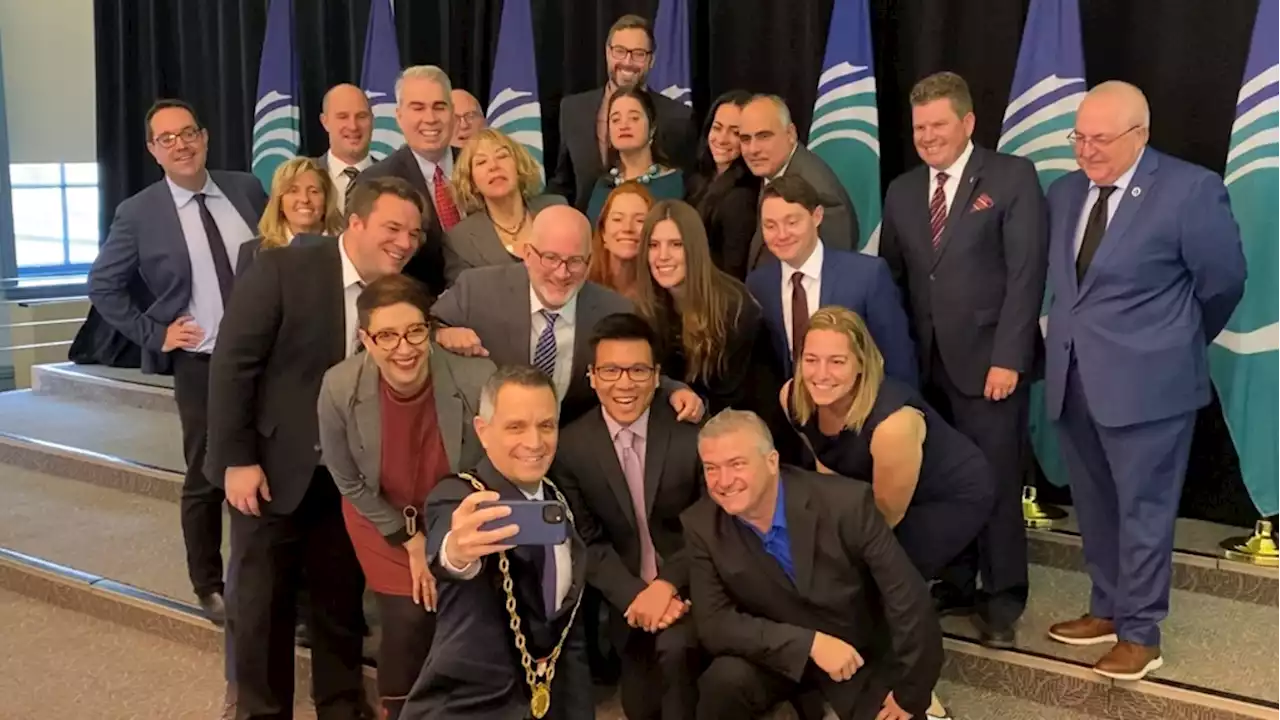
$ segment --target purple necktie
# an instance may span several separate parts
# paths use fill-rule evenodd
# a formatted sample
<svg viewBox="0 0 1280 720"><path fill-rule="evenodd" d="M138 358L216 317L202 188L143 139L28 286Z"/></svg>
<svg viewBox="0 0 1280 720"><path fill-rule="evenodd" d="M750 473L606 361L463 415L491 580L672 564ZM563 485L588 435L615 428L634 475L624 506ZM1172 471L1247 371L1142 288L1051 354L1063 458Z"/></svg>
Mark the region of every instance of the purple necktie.
<svg viewBox="0 0 1280 720"><path fill-rule="evenodd" d="M641 544L641 579L650 584L657 576L657 559L647 521L647 515L644 496L644 475L641 460L634 446L636 434L628 428L623 428L618 434L617 440L621 447L622 467L631 498L639 537Z"/></svg>
<svg viewBox="0 0 1280 720"><path fill-rule="evenodd" d="M547 544L544 548L544 566L542 574L542 592L546 617L550 618L556 612L556 590L557 580L555 546Z"/></svg>

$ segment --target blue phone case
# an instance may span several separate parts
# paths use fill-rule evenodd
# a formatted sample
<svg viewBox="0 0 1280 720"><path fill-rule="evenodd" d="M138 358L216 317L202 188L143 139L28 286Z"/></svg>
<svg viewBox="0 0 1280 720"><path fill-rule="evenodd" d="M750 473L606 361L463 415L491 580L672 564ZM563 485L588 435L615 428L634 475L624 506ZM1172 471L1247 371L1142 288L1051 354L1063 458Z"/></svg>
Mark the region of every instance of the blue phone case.
<svg viewBox="0 0 1280 720"><path fill-rule="evenodd" d="M480 529L486 531L497 529L512 524L519 525L519 532L513 537L503 541L504 544L519 546L535 546L558 545L566 540L568 531L566 510L559 502L552 500L505 500L497 502L483 503L477 506L481 508L497 505L504 505L511 508L511 513L506 517L483 524Z"/></svg>

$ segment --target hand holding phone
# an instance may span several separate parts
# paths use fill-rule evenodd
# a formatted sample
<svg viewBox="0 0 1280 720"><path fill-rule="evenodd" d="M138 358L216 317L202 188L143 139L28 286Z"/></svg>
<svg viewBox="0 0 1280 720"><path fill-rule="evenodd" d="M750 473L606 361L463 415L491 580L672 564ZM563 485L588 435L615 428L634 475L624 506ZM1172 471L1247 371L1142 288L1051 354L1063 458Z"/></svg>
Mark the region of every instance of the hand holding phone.
<svg viewBox="0 0 1280 720"><path fill-rule="evenodd" d="M499 499L499 495L491 491L472 492L464 498L453 512L446 551L450 563L460 568L466 567L484 556L511 549L513 545L507 544L509 539L519 531L518 525L506 525L497 529L481 529L482 525L488 522L502 519L510 515L510 508L492 504ZM479 507L483 503L488 503L487 507Z"/></svg>
<svg viewBox="0 0 1280 720"><path fill-rule="evenodd" d="M505 508L510 511L500 518L488 521L479 528L483 531L496 531L517 527L515 534L506 537L505 542L510 545L521 546L534 546L557 545L565 541L568 535L567 514L564 507L556 500L497 500L480 502L479 507L485 510Z"/></svg>

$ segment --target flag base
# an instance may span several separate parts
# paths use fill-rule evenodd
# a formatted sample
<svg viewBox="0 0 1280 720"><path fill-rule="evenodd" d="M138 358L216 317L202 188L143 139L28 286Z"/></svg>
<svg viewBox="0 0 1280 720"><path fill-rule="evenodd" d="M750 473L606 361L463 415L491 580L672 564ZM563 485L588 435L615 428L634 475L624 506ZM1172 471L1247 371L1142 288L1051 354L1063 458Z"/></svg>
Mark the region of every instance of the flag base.
<svg viewBox="0 0 1280 720"><path fill-rule="evenodd" d="M1269 567L1277 567L1280 563L1280 555L1273 532L1272 524L1266 520L1260 520L1256 523L1253 535L1230 538L1221 542L1220 546L1226 559L1246 564Z"/></svg>
<svg viewBox="0 0 1280 720"><path fill-rule="evenodd" d="M1032 486L1023 486L1022 507L1025 526L1031 529L1052 529L1068 517L1068 512L1056 506L1038 503L1036 488Z"/></svg>

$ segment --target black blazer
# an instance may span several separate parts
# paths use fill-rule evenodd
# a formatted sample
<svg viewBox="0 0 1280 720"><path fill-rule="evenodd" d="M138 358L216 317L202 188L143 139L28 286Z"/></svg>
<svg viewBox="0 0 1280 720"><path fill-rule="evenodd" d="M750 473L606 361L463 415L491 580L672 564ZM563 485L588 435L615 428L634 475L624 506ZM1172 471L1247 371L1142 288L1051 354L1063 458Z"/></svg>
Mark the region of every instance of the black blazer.
<svg viewBox="0 0 1280 720"><path fill-rule="evenodd" d="M425 204L422 225L423 239L420 248L405 266L403 273L421 281L437 296L446 288L443 250L444 232L435 209L432 190L428 179L423 177L422 172L408 145L403 145L397 150L360 173L356 179L356 183L382 177L398 177L405 180L422 194ZM456 158L457 149L451 149Z"/></svg>
<svg viewBox="0 0 1280 720"><path fill-rule="evenodd" d="M425 507L428 561L437 581L438 600L436 626L429 656L407 699L401 716L418 720L522 720L529 716L529 690L514 642L497 557L484 558L480 574L469 580L459 580L440 566L440 548L460 500L474 491L470 483L454 475L442 479L429 496ZM573 581L563 606L548 619L542 607L541 576L544 560L542 547L520 547L508 552L518 612L530 654L535 659L548 657L570 617L575 598L582 593L586 581L587 549L576 531L571 534ZM585 638L580 614L574 623L557 664L551 690L552 707L547 717L553 720L578 720L595 716L592 682L585 657ZM504 499L522 500L526 497L485 459L472 474ZM554 500L554 493L544 486L544 496Z"/></svg>
<svg viewBox="0 0 1280 720"><path fill-rule="evenodd" d="M595 183L605 171L600 154L596 122L606 89L602 87L563 97L559 110L559 151L554 174L548 185L548 190L564 197L582 212L586 213ZM649 89L657 113L659 146L673 166L684 169L690 165L699 132L694 122L691 108Z"/></svg>
<svg viewBox="0 0 1280 720"><path fill-rule="evenodd" d="M713 203L700 203L698 209L705 225L713 261L723 271L739 280L745 280L748 273L749 257L753 238L759 227L758 201L762 187L759 179L747 172L730 188Z"/></svg>
<svg viewBox="0 0 1280 720"><path fill-rule="evenodd" d="M1031 161L975 146L959 183L937 251L933 250L929 208L930 188L928 165L921 165L893 180L884 201L880 250L908 303L923 378L928 379L934 341L951 380L963 394L982 396L988 371L992 365L1014 370L1033 379L1043 373L1043 341L1038 322L1045 290L1048 256L1048 209ZM984 197L990 200L991 206L981 210L976 204Z"/></svg>
<svg viewBox="0 0 1280 720"><path fill-rule="evenodd" d="M324 373L346 355L345 308L339 245L330 238L300 236L294 245L259 254L238 282L223 318L210 367L207 476L220 487L226 466L261 465L270 485L272 500L264 504L269 513L290 514L304 496L320 458L316 407Z"/></svg>
<svg viewBox="0 0 1280 720"><path fill-rule="evenodd" d="M868 663L861 671L880 674L905 711L923 718L943 661L941 633L928 588L876 508L869 484L783 466L781 476L785 498L785 512L796 579L794 584L767 552L753 529L721 510L710 497L698 502L682 516L691 560L692 612L701 642L711 654L738 656L798 682L811 666L809 655L816 630L853 644ZM851 686L831 681L825 673L815 673L826 698L838 712L848 712L859 701L844 690Z"/></svg>
<svg viewBox="0 0 1280 720"><path fill-rule="evenodd" d="M728 328L725 341L723 366L708 378L701 378L689 384L694 391L706 400L708 415L730 408L758 410L752 380L755 375L754 362L763 359L754 355L760 337L764 328L760 305L745 288L741 287L741 305L736 318ZM687 361L681 343L681 317L668 307L664 311L667 329L660 361L663 375L687 383ZM776 392L772 400L776 405Z"/></svg>
<svg viewBox="0 0 1280 720"><path fill-rule="evenodd" d="M600 590L614 607L623 612L646 585L640 577L640 541L630 493L601 409L597 407L562 430L554 473L574 510L577 527L587 545L589 554L587 581ZM645 502L648 529L659 558L659 579L669 581L681 595L687 597L689 571L680 515L702 495L703 481L697 449L698 425L678 422L667 392L659 388L651 404L645 443Z"/></svg>

